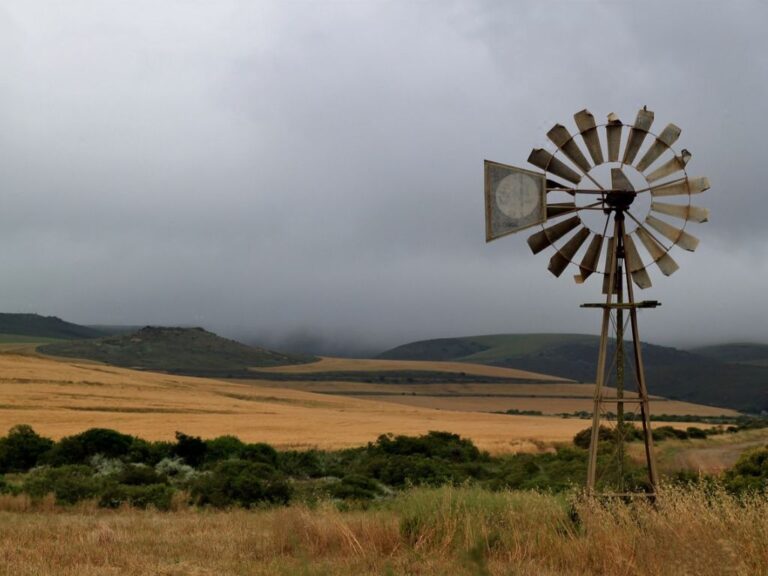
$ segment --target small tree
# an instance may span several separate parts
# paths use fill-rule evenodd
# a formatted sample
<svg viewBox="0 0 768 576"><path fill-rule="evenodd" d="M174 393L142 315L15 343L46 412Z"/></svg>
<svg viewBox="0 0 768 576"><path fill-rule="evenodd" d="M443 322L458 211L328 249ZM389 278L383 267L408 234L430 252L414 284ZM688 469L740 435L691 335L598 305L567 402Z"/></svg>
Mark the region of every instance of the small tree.
<svg viewBox="0 0 768 576"><path fill-rule="evenodd" d="M24 472L35 466L42 455L50 450L54 444L53 440L38 435L29 425L21 424L11 428L7 436L0 439L0 473L13 472Z"/></svg>
<svg viewBox="0 0 768 576"><path fill-rule="evenodd" d="M128 454L134 441L133 437L110 429L100 428L91 428L79 434L63 438L54 446L46 456L47 463L56 466L68 464L85 464L94 456L98 454L108 458L121 458Z"/></svg>
<svg viewBox="0 0 768 576"><path fill-rule="evenodd" d="M177 443L172 449L172 454L181 458L190 466L197 467L201 465L205 458L207 450L206 443L199 437L187 435L177 431L176 436Z"/></svg>

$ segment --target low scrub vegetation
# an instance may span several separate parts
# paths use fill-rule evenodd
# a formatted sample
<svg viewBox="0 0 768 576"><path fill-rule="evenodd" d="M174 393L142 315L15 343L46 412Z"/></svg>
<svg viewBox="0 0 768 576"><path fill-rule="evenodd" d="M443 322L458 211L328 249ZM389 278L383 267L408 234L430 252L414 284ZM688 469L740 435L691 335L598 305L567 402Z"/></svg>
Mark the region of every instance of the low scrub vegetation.
<svg viewBox="0 0 768 576"><path fill-rule="evenodd" d="M517 489L565 492L585 484L589 430L577 433L572 446L562 445L550 452L493 456L478 449L471 441L449 432L433 432L417 437L385 435L364 447L335 451L278 451L265 443L246 443L230 435L206 440L179 432L174 442L152 442L107 429L94 428L56 441L38 435L30 426L18 425L0 440L0 492L23 495L39 501L52 494L58 504L69 505L88 500L108 509L128 505L138 508L171 509L182 500L188 504L215 508L281 505L296 502L312 505L329 499L367 507L409 487L475 486L493 492ZM616 464L616 432L601 428L599 451L604 482L614 482L621 474L621 485L632 491L648 490L643 469L628 459ZM735 493L763 490L768 483L768 448L747 453L721 480L723 488ZM655 437L693 438L699 435L698 429L680 430L664 427L654 430ZM626 439L638 437L638 431L628 424L623 432ZM702 482L702 478L679 475L677 480Z"/></svg>

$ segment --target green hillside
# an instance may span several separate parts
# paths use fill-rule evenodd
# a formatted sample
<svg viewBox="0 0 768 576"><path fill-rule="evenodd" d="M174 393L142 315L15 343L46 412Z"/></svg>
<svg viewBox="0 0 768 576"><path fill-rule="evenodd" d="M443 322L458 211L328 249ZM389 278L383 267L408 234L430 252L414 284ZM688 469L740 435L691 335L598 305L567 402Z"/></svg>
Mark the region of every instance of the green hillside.
<svg viewBox="0 0 768 576"><path fill-rule="evenodd" d="M723 347L716 347L707 354L642 343L642 349L647 379L651 393L671 398L753 412L768 410L768 364L760 364L761 357L755 350L738 354L733 350L726 354ZM382 354L380 358L397 359L460 361L503 366L549 374L585 382L594 382L599 340L597 336L571 334L502 334L494 335L420 341L394 348ZM630 354L628 358L628 375L631 383L633 378L631 367L634 357Z"/></svg>
<svg viewBox="0 0 768 576"><path fill-rule="evenodd" d="M768 345L764 344L746 343L732 343L728 344L701 347L694 349L693 352L724 362L750 365L768 367Z"/></svg>
<svg viewBox="0 0 768 576"><path fill-rule="evenodd" d="M104 332L96 329L68 322L54 316L44 316L28 313L0 313L0 339L5 342L17 342L95 338L104 336Z"/></svg>
<svg viewBox="0 0 768 576"><path fill-rule="evenodd" d="M135 332L96 339L46 344L37 349L44 354L93 360L117 366L183 374L225 377L246 375L249 368L275 366L313 361L311 357L283 354L265 349L250 346L218 336L201 328L182 328L147 327Z"/></svg>

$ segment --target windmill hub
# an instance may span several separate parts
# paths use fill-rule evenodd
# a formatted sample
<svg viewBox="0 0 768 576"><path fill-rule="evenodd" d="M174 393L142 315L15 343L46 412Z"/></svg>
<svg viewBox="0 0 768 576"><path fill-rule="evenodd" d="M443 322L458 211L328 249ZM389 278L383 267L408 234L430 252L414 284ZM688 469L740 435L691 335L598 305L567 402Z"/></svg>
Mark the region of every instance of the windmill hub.
<svg viewBox="0 0 768 576"><path fill-rule="evenodd" d="M608 191L605 197L605 205L604 212L609 213L612 211L624 211L629 208L636 198L637 194L632 190L612 190Z"/></svg>

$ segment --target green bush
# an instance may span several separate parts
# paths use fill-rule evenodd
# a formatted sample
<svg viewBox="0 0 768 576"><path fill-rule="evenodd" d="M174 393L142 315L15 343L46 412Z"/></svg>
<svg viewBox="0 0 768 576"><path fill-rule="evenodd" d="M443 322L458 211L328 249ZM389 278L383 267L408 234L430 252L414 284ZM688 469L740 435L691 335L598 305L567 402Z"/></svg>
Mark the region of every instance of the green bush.
<svg viewBox="0 0 768 576"><path fill-rule="evenodd" d="M149 441L138 438L134 438L129 450L125 458L126 462L141 463L153 466L163 460L172 456L173 443L162 441Z"/></svg>
<svg viewBox="0 0 768 576"><path fill-rule="evenodd" d="M318 478L326 475L324 463L320 453L316 450L298 451L292 450L280 453L279 458L279 470L285 474L295 478Z"/></svg>
<svg viewBox="0 0 768 576"><path fill-rule="evenodd" d="M200 437L190 436L178 431L175 434L177 442L171 449L171 454L182 459L191 466L198 467L202 464L205 458L207 450L207 445Z"/></svg>
<svg viewBox="0 0 768 576"><path fill-rule="evenodd" d="M82 465L65 465L54 468L44 468L33 470L26 479L23 485L23 491L35 498L39 498L53 492L58 503L73 504L81 500L98 497L104 485L104 480L94 475L92 468Z"/></svg>
<svg viewBox="0 0 768 576"><path fill-rule="evenodd" d="M667 439L680 439L684 440L690 438L686 431L677 429L671 426L662 426L652 430L653 441L663 441Z"/></svg>
<svg viewBox="0 0 768 576"><path fill-rule="evenodd" d="M146 508L151 506L159 510L170 510L175 490L166 484L150 484L136 485L110 484L103 489L100 496L99 505L103 507L115 508L123 504L128 504L137 508Z"/></svg>
<svg viewBox="0 0 768 576"><path fill-rule="evenodd" d="M63 438L46 454L44 459L49 465L58 466L69 464L83 464L88 462L90 458L98 454L110 458L118 458L126 456L129 452L134 441L133 437L118 432L110 429L92 428L80 434Z"/></svg>
<svg viewBox="0 0 768 576"><path fill-rule="evenodd" d="M706 439L708 435L706 431L700 428L696 427L689 427L685 429L689 439Z"/></svg>
<svg viewBox="0 0 768 576"><path fill-rule="evenodd" d="M762 491L768 488L768 446L750 450L743 453L732 468L726 471L723 478L726 488L733 492L758 491Z"/></svg>
<svg viewBox="0 0 768 576"><path fill-rule="evenodd" d="M138 486L162 484L168 484L165 475L159 473L152 467L142 464L128 464L116 475L115 480L120 484L134 486Z"/></svg>
<svg viewBox="0 0 768 576"><path fill-rule="evenodd" d="M246 444L236 437L230 435L226 435L205 441L206 448L205 457L205 461L207 464L219 462L219 461L234 458L241 458L244 450L246 448Z"/></svg>
<svg viewBox="0 0 768 576"><path fill-rule="evenodd" d="M198 476L199 472L187 464L179 458L166 458L158 462L154 467L155 471L166 479L166 481L175 486L181 487L185 487Z"/></svg>
<svg viewBox="0 0 768 576"><path fill-rule="evenodd" d="M598 434L598 444L601 449L612 450L616 443L617 437L617 429L601 425ZM578 448L588 449L591 441L591 428L587 428L578 432L573 439L573 444ZM624 424L623 431L624 442L630 442L642 439L642 431L632 424L628 422Z"/></svg>
<svg viewBox="0 0 768 576"><path fill-rule="evenodd" d="M245 446L242 452L242 458L254 462L263 463L276 468L278 466L279 454L273 447L265 443L253 443Z"/></svg>
<svg viewBox="0 0 768 576"><path fill-rule="evenodd" d="M287 504L291 496L291 487L275 469L265 464L233 459L220 462L209 472L202 475L193 482L191 493L193 499L197 504L218 507L228 507L234 505L248 507L260 503Z"/></svg>
<svg viewBox="0 0 768 576"><path fill-rule="evenodd" d="M52 440L39 435L28 425L21 424L11 428L7 436L0 439L0 473L13 472L24 472L35 466L42 455L49 451L54 444Z"/></svg>
<svg viewBox="0 0 768 576"><path fill-rule="evenodd" d="M404 436L383 435L379 436L376 442L368 445L367 452L373 455L384 454L402 456L420 456L430 458L437 458L452 462L470 462L489 459L488 454L482 452L468 439L463 439L459 435L447 432L431 431L428 434L416 437Z"/></svg>
<svg viewBox="0 0 768 576"><path fill-rule="evenodd" d="M351 474L341 479L341 481L331 487L330 492L333 497L341 499L356 500L370 500L381 494L381 490L377 482L369 477L358 474Z"/></svg>
<svg viewBox="0 0 768 576"><path fill-rule="evenodd" d="M403 487L407 485L423 485L458 484L470 479L487 477L491 459L488 454L478 450L471 441L452 433L432 431L425 435L416 437L385 435L380 436L375 443L371 443L362 451L346 451L340 455L343 465L339 467L339 476L343 477L351 473L365 475L393 487Z"/></svg>
<svg viewBox="0 0 768 576"><path fill-rule="evenodd" d="M575 485L583 484L586 478L587 462L587 452L576 448L560 447L555 453L529 454L522 453L503 457L495 478L489 482L489 486L495 489L549 489L558 491L567 489Z"/></svg>

